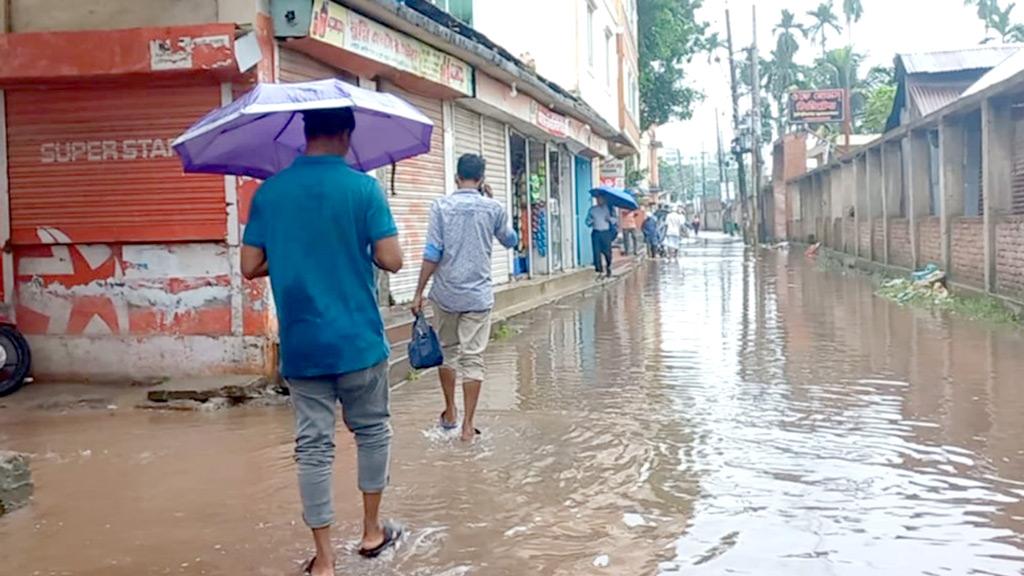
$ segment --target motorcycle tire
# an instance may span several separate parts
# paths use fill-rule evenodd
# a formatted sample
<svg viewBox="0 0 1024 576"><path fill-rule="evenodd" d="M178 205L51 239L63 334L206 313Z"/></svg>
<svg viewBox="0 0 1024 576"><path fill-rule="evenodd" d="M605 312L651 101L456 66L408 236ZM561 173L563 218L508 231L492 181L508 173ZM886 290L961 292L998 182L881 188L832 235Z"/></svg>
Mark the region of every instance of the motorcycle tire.
<svg viewBox="0 0 1024 576"><path fill-rule="evenodd" d="M0 397L12 394L24 385L31 368L31 352L28 342L20 332L12 326L2 325L0 329L0 345L3 349L5 361L0 369Z"/></svg>

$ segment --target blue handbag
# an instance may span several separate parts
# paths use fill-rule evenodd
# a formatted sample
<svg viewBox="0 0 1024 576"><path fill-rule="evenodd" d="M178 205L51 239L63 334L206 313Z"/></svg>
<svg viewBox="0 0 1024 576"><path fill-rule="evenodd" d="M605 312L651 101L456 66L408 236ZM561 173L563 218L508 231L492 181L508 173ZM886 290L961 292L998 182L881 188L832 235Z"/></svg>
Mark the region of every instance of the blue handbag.
<svg viewBox="0 0 1024 576"><path fill-rule="evenodd" d="M411 339L408 345L408 355L411 366L417 370L423 370L443 365L443 353L441 344L436 333L421 312L416 318L412 327Z"/></svg>

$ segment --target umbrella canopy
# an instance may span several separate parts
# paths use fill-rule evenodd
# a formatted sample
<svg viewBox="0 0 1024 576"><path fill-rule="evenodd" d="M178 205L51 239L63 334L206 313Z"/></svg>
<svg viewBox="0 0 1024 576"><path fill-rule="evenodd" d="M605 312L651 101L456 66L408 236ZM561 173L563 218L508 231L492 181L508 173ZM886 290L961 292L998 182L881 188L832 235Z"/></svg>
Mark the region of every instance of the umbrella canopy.
<svg viewBox="0 0 1024 576"><path fill-rule="evenodd" d="M612 206L628 210L635 210L639 209L639 204L630 192L624 189L608 186L600 186L589 191L592 196L604 196L609 204Z"/></svg>
<svg viewBox="0 0 1024 576"><path fill-rule="evenodd" d="M357 122L347 160L352 167L366 171L429 151L433 125L430 119L409 103L394 95L366 90L335 79L287 84L260 84L230 104L213 111L197 122L173 143L186 172L242 175L265 179L290 165L305 149L303 110L351 107Z"/></svg>

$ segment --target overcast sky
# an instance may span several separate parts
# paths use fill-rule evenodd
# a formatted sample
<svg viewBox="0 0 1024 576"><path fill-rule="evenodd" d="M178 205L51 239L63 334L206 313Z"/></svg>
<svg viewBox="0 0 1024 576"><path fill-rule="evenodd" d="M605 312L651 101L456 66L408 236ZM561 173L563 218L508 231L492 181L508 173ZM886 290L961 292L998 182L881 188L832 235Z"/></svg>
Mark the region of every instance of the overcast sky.
<svg viewBox="0 0 1024 576"><path fill-rule="evenodd" d="M973 8L965 7L962 0L862 0L864 17L853 29L853 41L858 51L867 54L868 62L863 71L877 64L891 64L896 53L954 49L977 45L984 36L984 29ZM704 143L711 154L716 147L715 124L715 110L719 111L725 143L731 141L731 107L728 64L725 59L719 64L708 64L706 56L700 56L686 69L692 84L704 91L705 99L695 108L692 120L673 123L658 128L657 137L665 146L663 154L680 148L684 156L698 156ZM731 9L734 44L737 49L751 44L753 27L751 13L754 0L705 0L701 16L725 39L725 8ZM775 39L772 29L779 22L783 8L793 11L801 22L809 22L806 13L819 4L821 0L757 0L758 42L763 56L774 47ZM811 58L820 48L802 40L801 53L805 59ZM845 31L841 38L833 35L828 47L846 45ZM842 0L835 0L835 10L842 21ZM741 107L749 109L749 102L744 102Z"/></svg>

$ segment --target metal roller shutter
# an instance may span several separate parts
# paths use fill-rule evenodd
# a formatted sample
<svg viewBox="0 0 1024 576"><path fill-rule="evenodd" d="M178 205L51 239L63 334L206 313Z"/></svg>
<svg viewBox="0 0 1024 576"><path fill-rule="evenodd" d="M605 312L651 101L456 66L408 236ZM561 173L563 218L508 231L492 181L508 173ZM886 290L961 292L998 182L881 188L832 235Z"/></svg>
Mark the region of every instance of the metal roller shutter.
<svg viewBox="0 0 1024 576"><path fill-rule="evenodd" d="M508 142L504 123L488 118L483 118L483 155L487 162L487 181L491 187L494 198L507 208L509 204L508 161ZM509 282L511 274L510 259L510 251L496 242L492 254L492 279L495 284L503 284Z"/></svg>
<svg viewBox="0 0 1024 576"><path fill-rule="evenodd" d="M337 69L301 52L286 48L282 46L279 51L279 81L284 82L299 82L332 78L337 78L353 84L357 83L357 78L350 73Z"/></svg>
<svg viewBox="0 0 1024 576"><path fill-rule="evenodd" d="M211 175L185 174L169 143L199 118L221 104L220 88L215 85L168 87L114 87L11 91L7 92L7 117L12 240L15 244L168 241L224 240L227 228L224 177Z"/></svg>
<svg viewBox="0 0 1024 576"><path fill-rule="evenodd" d="M413 298L418 279L426 236L431 202L446 193L444 170L445 163L443 137L443 109L441 101L408 93L390 84L385 84L382 89L406 99L434 122L431 138L431 147L428 153L398 163L394 181L393 195L389 196L389 202L398 228L405 264L402 270L390 279L391 296L396 303L407 303ZM382 184L391 195L391 168L380 170Z"/></svg>
<svg viewBox="0 0 1024 576"><path fill-rule="evenodd" d="M457 159L466 153L482 154L482 139L481 116L477 113L455 105L454 113L455 155Z"/></svg>

